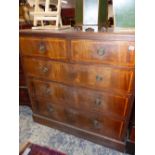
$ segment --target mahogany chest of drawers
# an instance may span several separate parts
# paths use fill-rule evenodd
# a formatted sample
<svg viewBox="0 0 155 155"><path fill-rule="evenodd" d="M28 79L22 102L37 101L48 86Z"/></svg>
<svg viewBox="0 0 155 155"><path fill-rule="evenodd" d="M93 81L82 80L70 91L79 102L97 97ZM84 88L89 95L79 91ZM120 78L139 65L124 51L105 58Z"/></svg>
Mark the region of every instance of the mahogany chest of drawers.
<svg viewBox="0 0 155 155"><path fill-rule="evenodd" d="M134 43L134 33L103 33L83 32L61 31L52 32L48 31L21 30L20 33L20 49L22 62L27 82L29 93L31 100L34 121L75 135L109 147L111 147L124 152L126 133L134 98L134 56L135 52Z"/></svg>

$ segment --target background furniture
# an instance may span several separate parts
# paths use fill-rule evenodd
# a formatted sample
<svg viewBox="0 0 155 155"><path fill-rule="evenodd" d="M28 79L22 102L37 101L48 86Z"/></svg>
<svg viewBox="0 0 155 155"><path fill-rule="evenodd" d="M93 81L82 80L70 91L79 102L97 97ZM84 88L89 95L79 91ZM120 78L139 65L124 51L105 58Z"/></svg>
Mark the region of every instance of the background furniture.
<svg viewBox="0 0 155 155"><path fill-rule="evenodd" d="M75 8L62 8L61 12L62 20L63 25L69 25L74 26L75 24Z"/></svg>
<svg viewBox="0 0 155 155"><path fill-rule="evenodd" d="M108 25L108 4L107 0L77 0L75 4L75 17L76 25L79 25L84 27L84 29L89 28L89 27L92 28L94 27L94 30L96 30L96 26L100 29L102 26L107 27Z"/></svg>
<svg viewBox="0 0 155 155"><path fill-rule="evenodd" d="M46 9L41 10L40 7L40 5L42 2L39 1L41 0L35 0L35 5L34 12L30 12L34 17L33 21L33 25L32 29L53 29L70 28L70 25L66 26L66 24L64 27L62 23L61 12L62 3L65 2L65 3L68 1L62 0L52 1L46 0L44 1L43 4L45 8ZM55 6L56 9L53 10L50 6L51 4ZM41 22L41 26L38 26L38 22L40 21ZM47 22L45 25L44 21L48 21L48 25Z"/></svg>
<svg viewBox="0 0 155 155"><path fill-rule="evenodd" d="M106 146L114 148L121 151L125 151L126 140L127 136L127 131L133 103L134 99L134 33L93 33L75 32L69 31L67 32L35 31L24 30L20 32L20 49L24 70L25 72L32 104L33 116L34 120L38 122L76 135Z"/></svg>

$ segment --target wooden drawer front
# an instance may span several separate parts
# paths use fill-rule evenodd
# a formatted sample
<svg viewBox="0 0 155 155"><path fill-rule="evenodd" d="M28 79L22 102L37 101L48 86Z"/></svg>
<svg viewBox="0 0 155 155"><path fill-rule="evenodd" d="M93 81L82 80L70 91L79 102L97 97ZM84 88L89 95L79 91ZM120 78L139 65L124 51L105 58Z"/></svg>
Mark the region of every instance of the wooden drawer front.
<svg viewBox="0 0 155 155"><path fill-rule="evenodd" d="M122 135L122 130L124 126L124 122L122 121L114 120L110 118L93 114L87 113L89 112L84 112L78 111L74 109L68 108L67 107L65 108L61 106L55 105L50 102L46 102L36 101L34 99L33 103L35 108L37 107L37 109L34 109L35 113L37 113L61 122L67 123L67 124L75 126L85 130L91 131L96 133L105 135L113 138L120 139L121 139Z"/></svg>
<svg viewBox="0 0 155 155"><path fill-rule="evenodd" d="M116 117L120 119L120 118L123 119L126 115L128 104L129 101L128 98L117 96L111 95L107 93L100 92L83 89L77 89L75 101L76 105L77 108L86 110L91 111L112 117Z"/></svg>
<svg viewBox="0 0 155 155"><path fill-rule="evenodd" d="M74 100L74 91L72 87L64 86L66 85L59 84L52 82L45 82L38 80L28 80L28 83L31 94L31 96L33 99L37 99L37 100L53 102L53 104L65 105L69 105L71 102L74 107L75 98Z"/></svg>
<svg viewBox="0 0 155 155"><path fill-rule="evenodd" d="M100 90L105 89L110 89L116 92L131 92L133 88L132 87L134 75L134 73L132 69L127 70L125 69L118 69L109 67L105 67L101 65L85 65L71 64L63 63L48 61L39 60L35 59L25 58L23 60L24 64L27 74L31 76L35 76L50 80L61 82L68 84L72 84L82 86L84 86Z"/></svg>
<svg viewBox="0 0 155 155"><path fill-rule="evenodd" d="M107 67L100 65L101 66L97 65L75 65L75 67L73 71L72 69L72 73L74 70L74 77L73 82L77 85L83 86L99 90L109 90L114 92L121 93L127 92L128 93L132 91L133 77L133 70L119 69L108 67Z"/></svg>
<svg viewBox="0 0 155 155"><path fill-rule="evenodd" d="M56 39L48 38L40 39L42 38L35 38L24 37L20 38L20 48L23 55L34 56L38 56L47 57L53 59L59 59L63 60L67 59L67 44L65 40L64 39L60 39L54 38Z"/></svg>
<svg viewBox="0 0 155 155"><path fill-rule="evenodd" d="M108 41L103 42L86 40L72 40L71 43L71 52L72 60L74 61L91 62L109 64L114 64L128 66L134 66L134 42L113 41L112 42Z"/></svg>
<svg viewBox="0 0 155 155"><path fill-rule="evenodd" d="M103 115L107 115L116 117L123 118L125 117L129 99L124 97L116 96L101 92L88 90L89 89L84 89L66 86L61 84L57 84L53 82L45 82L38 80L29 80L29 87L31 92L31 96L35 99L40 100L43 102L48 101L48 102L52 102L54 104L58 104L63 106L67 106L79 109L79 110L94 111L98 113L102 113Z"/></svg>

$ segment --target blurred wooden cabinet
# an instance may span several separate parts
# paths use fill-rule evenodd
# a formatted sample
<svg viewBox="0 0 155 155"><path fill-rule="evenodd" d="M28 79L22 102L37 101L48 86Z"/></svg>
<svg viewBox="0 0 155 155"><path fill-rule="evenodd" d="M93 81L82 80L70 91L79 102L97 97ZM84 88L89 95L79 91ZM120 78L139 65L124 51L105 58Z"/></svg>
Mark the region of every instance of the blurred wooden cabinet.
<svg viewBox="0 0 155 155"><path fill-rule="evenodd" d="M22 62L28 85L29 93L31 100L34 120L38 122L64 131L109 147L117 149L121 151L125 151L125 145L127 134L127 130L134 98L134 56L135 52L134 43L134 33L125 33L121 34L117 33L95 33L73 32L64 32L66 31L56 32L30 31L20 31L20 49Z"/></svg>
<svg viewBox="0 0 155 155"><path fill-rule="evenodd" d="M20 57L19 60L19 104L22 105L26 105L30 107L31 107L31 105L29 97L28 90L25 78L23 69Z"/></svg>

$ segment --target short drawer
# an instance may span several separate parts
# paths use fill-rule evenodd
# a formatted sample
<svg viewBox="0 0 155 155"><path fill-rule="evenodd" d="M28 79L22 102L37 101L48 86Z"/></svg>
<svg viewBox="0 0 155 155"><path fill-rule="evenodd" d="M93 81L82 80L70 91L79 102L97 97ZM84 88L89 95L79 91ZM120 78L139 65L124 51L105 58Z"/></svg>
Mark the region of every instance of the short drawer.
<svg viewBox="0 0 155 155"><path fill-rule="evenodd" d="M64 39L52 38L39 38L25 37L21 37L20 40L20 49L22 53L22 55L33 56L38 56L50 58L52 59L65 60L67 59L67 44L65 40Z"/></svg>
<svg viewBox="0 0 155 155"><path fill-rule="evenodd" d="M33 101L33 104L38 108L34 110L35 112L36 113L61 122L66 123L73 126L89 131L99 134L107 136L118 139L121 139L122 137L122 133L124 126L124 122L122 121L117 120L109 118L110 117L105 117L98 115L94 114L91 114L86 111L84 112L76 110L71 108L65 107L65 108L61 106L61 107L57 105L53 105L52 103L47 102Z"/></svg>
<svg viewBox="0 0 155 155"><path fill-rule="evenodd" d="M71 43L71 58L73 61L90 62L108 64L120 65L125 66L134 66L134 59L135 53L134 42L116 41L101 41L83 40L72 40Z"/></svg>
<svg viewBox="0 0 155 155"><path fill-rule="evenodd" d="M99 90L110 90L119 93L129 93L132 91L133 87L134 70L132 69L126 69L114 68L101 65L90 65L70 64L57 62L41 60L36 59L24 58L23 61L24 67L26 72L28 76L33 76L55 81L62 82L68 84L85 87L91 88Z"/></svg>
<svg viewBox="0 0 155 155"><path fill-rule="evenodd" d="M126 115L127 107L128 109L128 104L130 97L115 96L115 95L102 92L99 91L95 91L88 89L73 87L72 87L65 85L52 82L46 82L38 80L28 80L29 87L31 94L31 98L39 100L43 102L51 102L54 104L63 106L67 106L75 108L79 110L87 110L91 112L95 111L93 112L101 113L104 115L106 115L123 119Z"/></svg>

